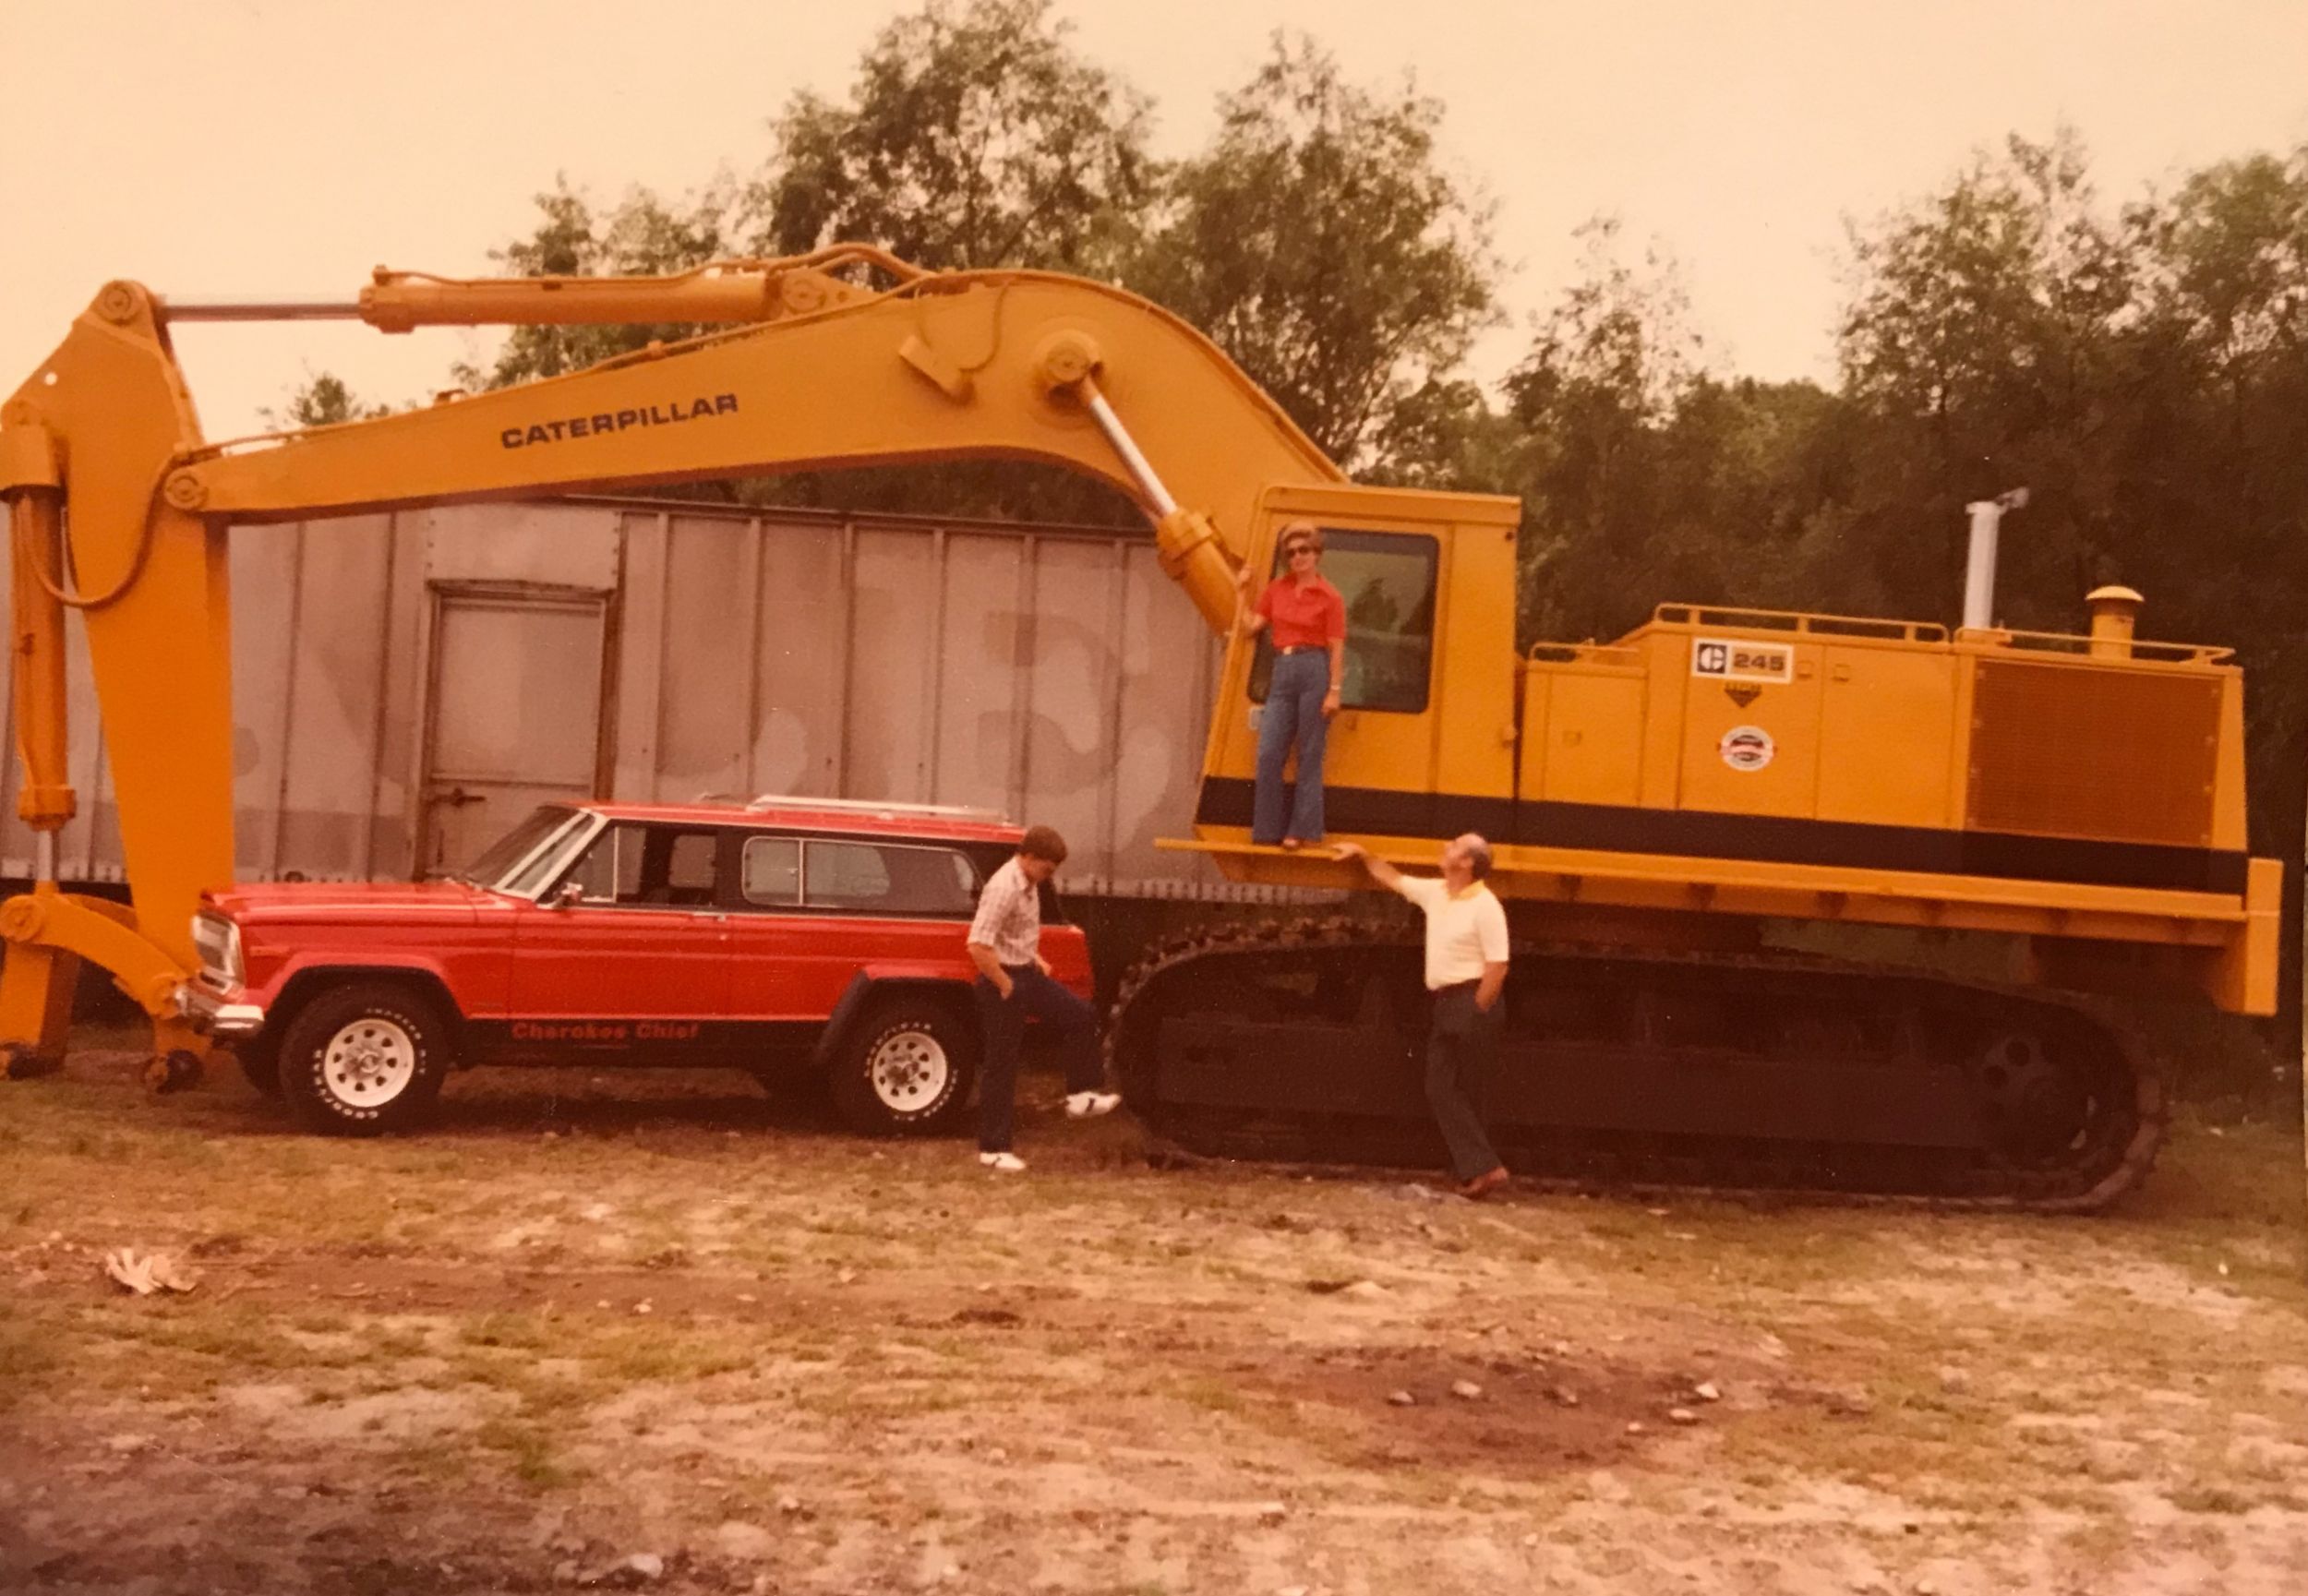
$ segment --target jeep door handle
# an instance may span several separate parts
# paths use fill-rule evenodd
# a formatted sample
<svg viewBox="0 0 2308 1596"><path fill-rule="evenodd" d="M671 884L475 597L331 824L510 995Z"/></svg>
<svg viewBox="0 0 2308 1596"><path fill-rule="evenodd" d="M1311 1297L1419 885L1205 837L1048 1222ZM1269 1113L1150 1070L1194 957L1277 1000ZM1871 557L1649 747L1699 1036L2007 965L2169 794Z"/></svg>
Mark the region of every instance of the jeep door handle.
<svg viewBox="0 0 2308 1596"><path fill-rule="evenodd" d="M429 795L428 801L435 804L460 807L487 800L486 794L471 791L460 786L445 789L437 789Z"/></svg>

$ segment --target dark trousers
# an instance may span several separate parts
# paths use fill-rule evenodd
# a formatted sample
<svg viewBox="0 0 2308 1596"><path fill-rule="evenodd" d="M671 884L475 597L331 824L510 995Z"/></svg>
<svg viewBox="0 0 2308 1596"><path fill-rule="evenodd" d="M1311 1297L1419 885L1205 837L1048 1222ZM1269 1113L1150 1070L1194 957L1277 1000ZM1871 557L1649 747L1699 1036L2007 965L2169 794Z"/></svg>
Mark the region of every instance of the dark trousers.
<svg viewBox="0 0 2308 1596"><path fill-rule="evenodd" d="M1446 1142L1453 1171L1463 1183L1501 1164L1473 1107L1473 1095L1488 1074L1495 1059L1504 1004L1503 994L1487 1014L1476 1007L1477 983L1470 981L1440 990L1435 994L1424 1086L1432 1114Z"/></svg>
<svg viewBox="0 0 2308 1596"><path fill-rule="evenodd" d="M1010 1151L1014 1134L1016 1079L1025 1026L1029 1016L1053 1028L1059 1036L1068 1093L1096 1090L1103 1074L1097 1049L1097 1019L1092 1006L1030 964L1003 966L1015 984L1011 997L1003 1000L992 983L980 975L975 985L984 1042L980 1090L980 1149L989 1152Z"/></svg>

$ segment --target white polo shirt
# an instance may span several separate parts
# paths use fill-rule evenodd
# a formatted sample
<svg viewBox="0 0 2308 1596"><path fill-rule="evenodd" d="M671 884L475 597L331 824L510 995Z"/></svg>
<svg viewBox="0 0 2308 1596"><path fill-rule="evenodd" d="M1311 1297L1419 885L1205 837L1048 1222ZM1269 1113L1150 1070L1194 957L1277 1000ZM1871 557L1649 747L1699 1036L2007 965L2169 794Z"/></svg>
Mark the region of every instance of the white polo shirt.
<svg viewBox="0 0 2308 1596"><path fill-rule="evenodd" d="M1430 991L1482 978L1486 964L1509 962L1509 929L1502 904L1484 882L1476 882L1454 895L1440 879L1401 876L1398 889L1403 897L1419 906L1425 914L1424 982Z"/></svg>

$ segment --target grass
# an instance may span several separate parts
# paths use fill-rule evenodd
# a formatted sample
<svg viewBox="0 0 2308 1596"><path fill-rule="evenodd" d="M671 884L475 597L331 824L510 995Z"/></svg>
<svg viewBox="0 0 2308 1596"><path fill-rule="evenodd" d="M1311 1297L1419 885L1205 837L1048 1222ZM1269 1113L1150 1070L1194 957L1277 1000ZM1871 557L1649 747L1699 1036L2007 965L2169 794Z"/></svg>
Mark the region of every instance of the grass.
<svg viewBox="0 0 2308 1596"><path fill-rule="evenodd" d="M1176 1389L1177 1398L1188 1405L1202 1410L1239 1418L1250 1410L1250 1402L1238 1386L1212 1378L1201 1377L1182 1382Z"/></svg>
<svg viewBox="0 0 2308 1596"><path fill-rule="evenodd" d="M23 1400L28 1394L43 1388L62 1359L53 1338L43 1334L40 1326L29 1322L0 1320L0 1412Z"/></svg>
<svg viewBox="0 0 2308 1596"><path fill-rule="evenodd" d="M504 1455L514 1476L526 1486L541 1491L556 1491L574 1484L585 1472L566 1460L543 1426L523 1421L499 1418L485 1422L474 1434L475 1444L487 1451Z"/></svg>

